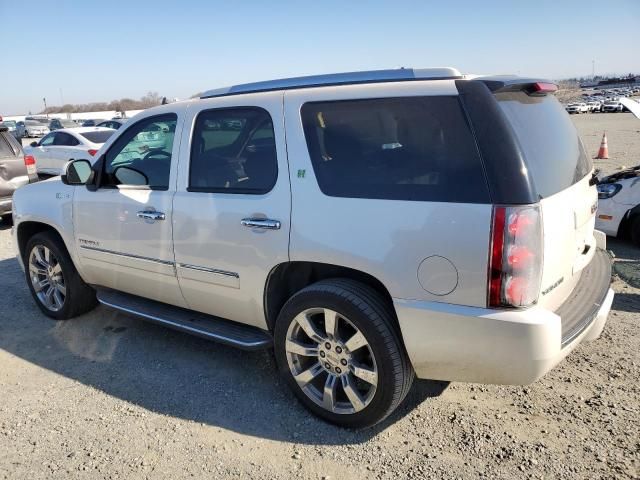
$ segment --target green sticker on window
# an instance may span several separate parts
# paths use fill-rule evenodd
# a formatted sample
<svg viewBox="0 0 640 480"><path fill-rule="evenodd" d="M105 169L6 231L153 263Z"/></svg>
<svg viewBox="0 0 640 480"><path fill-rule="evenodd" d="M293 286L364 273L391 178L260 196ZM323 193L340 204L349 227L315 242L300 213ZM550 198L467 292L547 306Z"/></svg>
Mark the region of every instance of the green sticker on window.
<svg viewBox="0 0 640 480"><path fill-rule="evenodd" d="M306 170L302 169L299 169L297 173L298 178L305 178L305 176Z"/></svg>

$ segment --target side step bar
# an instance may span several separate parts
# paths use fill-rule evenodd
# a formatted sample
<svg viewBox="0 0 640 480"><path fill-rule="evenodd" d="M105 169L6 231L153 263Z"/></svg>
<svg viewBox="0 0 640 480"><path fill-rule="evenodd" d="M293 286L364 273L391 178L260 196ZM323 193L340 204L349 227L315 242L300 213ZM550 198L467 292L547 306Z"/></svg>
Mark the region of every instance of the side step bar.
<svg viewBox="0 0 640 480"><path fill-rule="evenodd" d="M269 348L272 344L272 338L269 333L256 327L241 324L209 315L193 311L113 290L97 288L97 299L102 304L117 310L163 326L221 343L246 350L257 350Z"/></svg>

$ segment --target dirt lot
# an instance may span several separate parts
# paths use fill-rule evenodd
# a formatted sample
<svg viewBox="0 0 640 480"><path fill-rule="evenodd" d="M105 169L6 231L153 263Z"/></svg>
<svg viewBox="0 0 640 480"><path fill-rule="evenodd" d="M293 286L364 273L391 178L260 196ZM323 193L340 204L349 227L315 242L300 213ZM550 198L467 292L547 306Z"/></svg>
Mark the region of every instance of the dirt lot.
<svg viewBox="0 0 640 480"><path fill-rule="evenodd" d="M0 478L265 478L549 478L640 478L640 291L618 277L613 284L617 294L608 324L600 340L581 346L541 381L525 388L418 381L401 409L377 429L355 432L337 429L309 416L275 376L274 362L268 353L244 353L135 320L101 307L84 317L56 324L40 314L30 297L13 252L9 229L0 225ZM575 115L589 152L595 155L603 129L607 131L612 159L601 166L607 170L640 162L640 123L627 114ZM640 269L640 250L623 241L610 240L609 245L628 272Z"/></svg>

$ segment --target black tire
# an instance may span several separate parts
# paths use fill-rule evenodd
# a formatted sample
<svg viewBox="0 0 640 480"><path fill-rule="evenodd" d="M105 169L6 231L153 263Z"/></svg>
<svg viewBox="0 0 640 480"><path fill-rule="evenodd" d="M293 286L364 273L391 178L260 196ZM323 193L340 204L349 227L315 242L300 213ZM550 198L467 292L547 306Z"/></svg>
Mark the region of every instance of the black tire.
<svg viewBox="0 0 640 480"><path fill-rule="evenodd" d="M13 220L11 212L6 214L3 214L1 217L2 223L3 225L8 226L13 225Z"/></svg>
<svg viewBox="0 0 640 480"><path fill-rule="evenodd" d="M25 272L26 280L34 300L43 313L54 320L65 320L70 319L92 310L97 305L96 292L82 280L71 259L63 242L57 234L48 231L35 234L28 240L24 254ZM66 291L62 308L54 311L46 307L38 297L31 280L29 265L30 254L36 246L43 246L49 249L55 257L61 269Z"/></svg>
<svg viewBox="0 0 640 480"><path fill-rule="evenodd" d="M283 307L276 321L274 336L275 356L279 371L288 385L300 400L312 413L329 422L346 428L361 428L373 426L383 420L392 413L405 398L413 382L414 372L405 350L393 308L373 289L361 283L348 279L327 279L308 286L291 297ZM296 382L289 367L285 345L290 325L298 314L310 308L325 308L333 310L348 320L365 336L378 368L378 379L376 389L368 405L361 410L354 413L335 413L317 404L309 398Z"/></svg>
<svg viewBox="0 0 640 480"><path fill-rule="evenodd" d="M630 228L630 234L632 242L638 246L640 246L640 215L636 215L632 220Z"/></svg>

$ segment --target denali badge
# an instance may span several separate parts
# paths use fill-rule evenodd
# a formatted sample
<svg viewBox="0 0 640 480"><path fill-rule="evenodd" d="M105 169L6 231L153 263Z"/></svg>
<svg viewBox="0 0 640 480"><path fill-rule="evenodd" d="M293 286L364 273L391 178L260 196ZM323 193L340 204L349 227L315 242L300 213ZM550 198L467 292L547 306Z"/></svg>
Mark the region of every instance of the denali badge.
<svg viewBox="0 0 640 480"><path fill-rule="evenodd" d="M543 296L547 294L554 289L564 281L564 277L562 277L553 284L541 292Z"/></svg>
<svg viewBox="0 0 640 480"><path fill-rule="evenodd" d="M78 240L81 245L88 246L98 247L100 244L99 242L80 238Z"/></svg>

